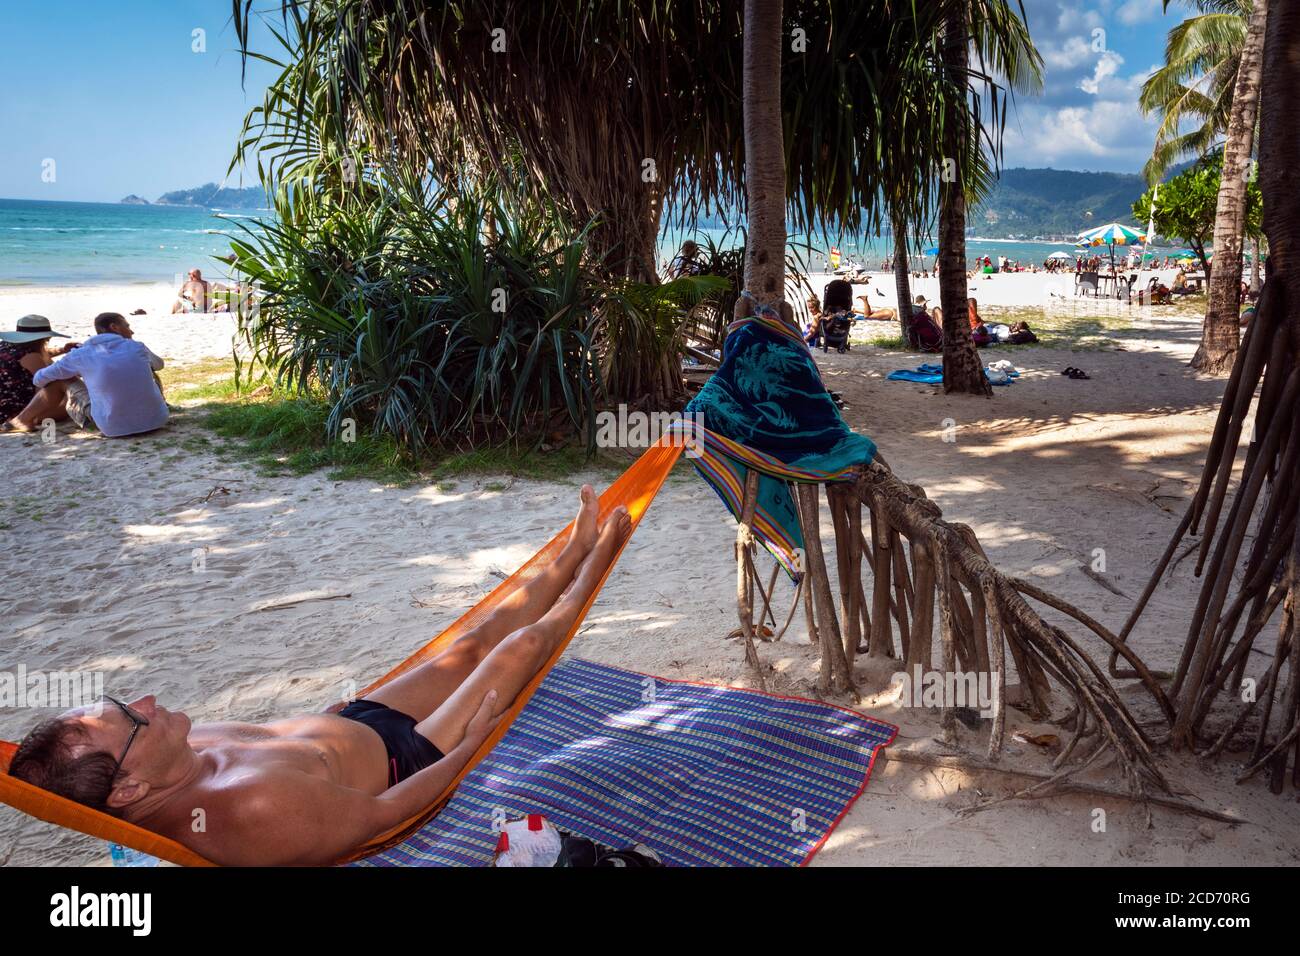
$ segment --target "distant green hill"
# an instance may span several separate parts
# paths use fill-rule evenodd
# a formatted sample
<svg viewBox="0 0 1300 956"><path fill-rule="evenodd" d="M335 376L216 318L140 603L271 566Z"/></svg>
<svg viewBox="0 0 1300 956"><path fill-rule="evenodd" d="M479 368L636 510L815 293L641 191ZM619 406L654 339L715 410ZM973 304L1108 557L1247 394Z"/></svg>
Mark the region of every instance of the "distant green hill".
<svg viewBox="0 0 1300 956"><path fill-rule="evenodd" d="M1132 205L1147 188L1143 178L1136 174L1045 169L1012 168L1003 170L991 196L971 211L967 226L974 234L991 238L1073 236L1084 229L1114 221L1132 223ZM1175 175L1189 164L1183 164L1171 170L1169 176Z"/></svg>
<svg viewBox="0 0 1300 956"><path fill-rule="evenodd" d="M1131 204L1146 189L1142 177L1134 174L1096 173L1064 170L1015 168L1003 170L991 196L971 211L967 224L977 235L993 237L1072 235L1091 226L1119 220L1131 220Z"/></svg>
<svg viewBox="0 0 1300 956"><path fill-rule="evenodd" d="M268 207L266 193L260 185L239 189L222 188L215 183L209 183L198 187L165 193L154 202L159 205L173 205L228 209L259 209Z"/></svg>

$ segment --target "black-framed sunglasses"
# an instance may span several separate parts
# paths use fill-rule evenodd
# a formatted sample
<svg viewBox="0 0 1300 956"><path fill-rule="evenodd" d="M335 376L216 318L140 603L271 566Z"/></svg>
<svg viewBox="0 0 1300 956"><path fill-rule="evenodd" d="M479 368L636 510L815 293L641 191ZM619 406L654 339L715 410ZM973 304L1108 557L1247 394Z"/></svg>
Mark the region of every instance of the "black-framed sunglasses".
<svg viewBox="0 0 1300 956"><path fill-rule="evenodd" d="M149 726L149 720L124 703L106 694L100 698L115 705L132 723L132 729L121 755L116 762L114 777L121 771L122 765L136 737L141 726Z"/></svg>

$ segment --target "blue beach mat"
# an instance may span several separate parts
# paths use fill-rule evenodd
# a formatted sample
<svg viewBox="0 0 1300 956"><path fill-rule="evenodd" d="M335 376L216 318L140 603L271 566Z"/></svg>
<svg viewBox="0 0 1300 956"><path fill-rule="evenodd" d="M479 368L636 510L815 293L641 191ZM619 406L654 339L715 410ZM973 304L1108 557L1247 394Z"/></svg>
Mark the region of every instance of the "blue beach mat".
<svg viewBox="0 0 1300 956"><path fill-rule="evenodd" d="M886 376L886 380L915 382L926 384L943 384L942 364L921 364L914 370L909 369L895 370ZM1020 376L1019 370L1007 372L1008 380L1000 382L991 376L989 368L985 365L984 372L992 385L1011 385L1011 380Z"/></svg>
<svg viewBox="0 0 1300 956"><path fill-rule="evenodd" d="M671 866L791 866L807 864L866 786L877 749L890 743L898 728L862 714L830 705L749 690L666 680L576 659L563 659L555 666L497 746L461 784L441 813L403 843L358 862L363 866L483 866L491 863L497 840L495 822L540 812L560 828L617 848L643 842Z"/></svg>

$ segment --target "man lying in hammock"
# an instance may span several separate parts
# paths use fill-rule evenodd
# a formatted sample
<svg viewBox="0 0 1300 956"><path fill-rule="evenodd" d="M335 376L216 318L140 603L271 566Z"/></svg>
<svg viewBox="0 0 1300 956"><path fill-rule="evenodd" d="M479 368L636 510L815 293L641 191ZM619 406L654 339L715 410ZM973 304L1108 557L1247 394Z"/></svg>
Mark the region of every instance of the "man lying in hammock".
<svg viewBox="0 0 1300 956"><path fill-rule="evenodd" d="M328 864L429 807L461 770L517 696L551 656L598 585L632 526L626 509L620 506L598 528L596 494L585 485L571 536L555 562L525 584L485 620L434 657L335 714L310 714L259 725L229 722L194 725L185 714L165 709L150 694L126 704L108 698L100 707L73 710L41 724L25 738L10 764L11 775L178 841L211 861L231 865Z"/></svg>

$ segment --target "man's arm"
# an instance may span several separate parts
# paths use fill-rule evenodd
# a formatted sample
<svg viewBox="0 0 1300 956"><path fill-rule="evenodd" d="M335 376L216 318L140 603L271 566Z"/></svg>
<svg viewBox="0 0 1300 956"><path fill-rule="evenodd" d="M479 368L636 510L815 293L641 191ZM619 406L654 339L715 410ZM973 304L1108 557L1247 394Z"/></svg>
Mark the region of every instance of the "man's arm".
<svg viewBox="0 0 1300 956"><path fill-rule="evenodd" d="M81 374L74 361L77 354L75 351L37 371L33 376L33 383L38 389L54 381L71 379L77 377Z"/></svg>
<svg viewBox="0 0 1300 956"><path fill-rule="evenodd" d="M151 369L156 372L164 369L164 360L158 356L142 343L136 343L142 349L149 363Z"/></svg>

